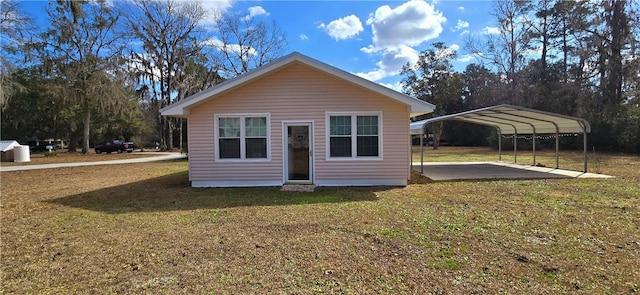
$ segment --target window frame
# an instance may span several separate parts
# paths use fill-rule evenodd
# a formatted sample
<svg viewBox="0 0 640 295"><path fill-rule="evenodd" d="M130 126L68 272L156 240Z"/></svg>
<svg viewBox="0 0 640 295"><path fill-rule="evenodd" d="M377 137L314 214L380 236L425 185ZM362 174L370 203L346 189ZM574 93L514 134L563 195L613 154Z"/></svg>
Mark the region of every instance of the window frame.
<svg viewBox="0 0 640 295"><path fill-rule="evenodd" d="M213 127L214 131L214 147L215 161L224 162L271 162L271 124L270 113L222 113L220 114L215 114ZM222 118L240 118L240 158L220 158L220 147L219 120ZM247 137L246 132L246 118L266 118L266 158L247 158L246 153L246 141ZM248 137L252 139L257 137Z"/></svg>
<svg viewBox="0 0 640 295"><path fill-rule="evenodd" d="M383 111L374 111L370 112L325 112L325 128L326 158L327 161L352 161L383 160ZM357 142L358 137L357 130L357 116L376 116L378 119L378 156L357 156ZM331 125L330 118L333 116L347 116L351 117L351 157L331 157Z"/></svg>

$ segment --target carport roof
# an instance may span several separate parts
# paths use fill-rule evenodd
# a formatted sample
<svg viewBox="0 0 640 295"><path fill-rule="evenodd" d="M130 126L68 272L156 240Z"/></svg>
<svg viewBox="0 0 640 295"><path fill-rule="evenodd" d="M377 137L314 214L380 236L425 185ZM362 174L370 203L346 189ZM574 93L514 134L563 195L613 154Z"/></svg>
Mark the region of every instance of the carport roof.
<svg viewBox="0 0 640 295"><path fill-rule="evenodd" d="M591 130L589 122L585 119L531 109L518 106L503 104L449 115L441 116L429 119L411 123L410 128L412 134L423 134L424 126L430 123L447 120L454 120L484 125L497 128L501 134L507 135L514 134L545 134L568 133L589 133Z"/></svg>

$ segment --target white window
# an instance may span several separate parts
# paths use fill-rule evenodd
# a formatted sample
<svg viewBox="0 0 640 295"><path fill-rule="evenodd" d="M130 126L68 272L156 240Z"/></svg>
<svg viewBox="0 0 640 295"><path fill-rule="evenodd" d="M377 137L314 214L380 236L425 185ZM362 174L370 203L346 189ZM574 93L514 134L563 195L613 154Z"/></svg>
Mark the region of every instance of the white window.
<svg viewBox="0 0 640 295"><path fill-rule="evenodd" d="M216 160L269 160L270 149L269 144L269 123L270 119L268 114L221 114L215 116L215 120Z"/></svg>
<svg viewBox="0 0 640 295"><path fill-rule="evenodd" d="M382 158L381 145L381 113L327 113L327 126L328 134L327 147L329 159L352 158Z"/></svg>

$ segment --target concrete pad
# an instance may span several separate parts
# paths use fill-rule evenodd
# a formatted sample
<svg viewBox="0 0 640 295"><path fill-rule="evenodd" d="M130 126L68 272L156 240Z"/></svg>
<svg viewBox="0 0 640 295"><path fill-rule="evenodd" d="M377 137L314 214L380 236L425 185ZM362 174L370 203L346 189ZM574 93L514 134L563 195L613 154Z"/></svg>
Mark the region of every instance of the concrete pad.
<svg viewBox="0 0 640 295"><path fill-rule="evenodd" d="M436 181L447 180L486 179L542 179L565 178L613 178L613 176L560 169L545 167L539 167L526 165L510 164L498 162L429 162L424 164L424 176ZM413 162L412 169L417 172L420 172L420 163Z"/></svg>
<svg viewBox="0 0 640 295"><path fill-rule="evenodd" d="M286 191L305 192L313 192L315 188L315 186L313 185L306 185L290 184L286 184L282 186L281 191Z"/></svg>

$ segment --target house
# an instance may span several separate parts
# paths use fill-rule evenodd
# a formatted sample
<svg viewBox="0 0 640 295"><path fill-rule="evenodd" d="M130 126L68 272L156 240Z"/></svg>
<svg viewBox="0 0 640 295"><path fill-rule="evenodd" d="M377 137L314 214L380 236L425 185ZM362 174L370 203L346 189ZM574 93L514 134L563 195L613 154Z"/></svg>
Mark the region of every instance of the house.
<svg viewBox="0 0 640 295"><path fill-rule="evenodd" d="M435 106L372 82L301 54L294 52L238 77L224 82L166 107L161 110L161 115L186 118L188 123L189 177L193 187L280 186L284 184L311 184L319 186L404 186L410 177L410 117L432 112Z"/></svg>
<svg viewBox="0 0 640 295"><path fill-rule="evenodd" d="M15 147L19 147L20 145L17 141L13 140L3 140L1 141L0 142L0 149L1 157L0 161L3 162L13 162L14 160L14 151L13 151Z"/></svg>

